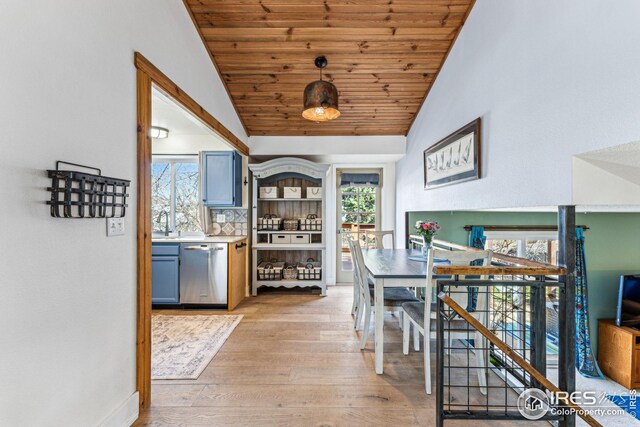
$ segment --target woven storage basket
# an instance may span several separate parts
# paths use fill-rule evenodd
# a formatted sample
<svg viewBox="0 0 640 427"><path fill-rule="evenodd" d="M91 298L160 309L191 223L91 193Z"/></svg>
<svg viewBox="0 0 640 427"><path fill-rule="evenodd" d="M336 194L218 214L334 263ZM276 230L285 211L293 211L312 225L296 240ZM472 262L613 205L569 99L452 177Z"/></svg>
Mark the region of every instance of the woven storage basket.
<svg viewBox="0 0 640 427"><path fill-rule="evenodd" d="M320 280L322 267L320 262L316 262L311 258L305 263L299 263L297 267L297 276L299 280Z"/></svg>
<svg viewBox="0 0 640 427"><path fill-rule="evenodd" d="M266 214L261 218L257 218L257 230L267 230L276 231L280 230L281 222L282 222L281 218L278 218L273 215Z"/></svg>
<svg viewBox="0 0 640 427"><path fill-rule="evenodd" d="M284 262L261 262L258 266L258 280L282 280L282 273L284 266Z"/></svg>
<svg viewBox="0 0 640 427"><path fill-rule="evenodd" d="M284 219L283 224L283 229L286 231L297 231L299 226L299 220L295 219Z"/></svg>
<svg viewBox="0 0 640 427"><path fill-rule="evenodd" d="M305 218L300 219L300 231L322 231L322 219L317 217L315 214L310 214Z"/></svg>
<svg viewBox="0 0 640 427"><path fill-rule="evenodd" d="M283 279L286 280L293 280L297 279L298 275L297 269L293 267L295 266L289 265L283 269Z"/></svg>

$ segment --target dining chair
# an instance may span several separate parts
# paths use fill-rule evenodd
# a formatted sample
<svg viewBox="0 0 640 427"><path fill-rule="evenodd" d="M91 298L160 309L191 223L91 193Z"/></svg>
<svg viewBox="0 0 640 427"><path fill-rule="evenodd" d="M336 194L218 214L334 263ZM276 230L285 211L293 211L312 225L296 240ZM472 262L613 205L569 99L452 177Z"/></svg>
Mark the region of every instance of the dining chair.
<svg viewBox="0 0 640 427"><path fill-rule="evenodd" d="M360 308L356 315L356 321L358 325L363 317L364 324L361 345L361 349L364 349L368 338L374 303L375 291L373 287L369 283L363 256L362 250L358 243L353 242L352 257L354 261L354 269L359 270L354 276L357 280L358 286L360 293ZM415 295L415 293L406 288L395 288L384 288L384 311L399 312L400 327L404 327L402 304L408 302L419 302Z"/></svg>
<svg viewBox="0 0 640 427"><path fill-rule="evenodd" d="M370 242L374 240L376 249L395 249L395 234L394 230L366 230L362 232L365 238L365 246L370 247ZM390 244L384 245L384 238L389 235L391 238Z"/></svg>
<svg viewBox="0 0 640 427"><path fill-rule="evenodd" d="M354 327L357 331L360 323L359 318L363 309L360 296L361 292L359 282L359 270L355 267L354 252L354 247L357 243L351 234L348 234L346 238L351 256L352 260L353 284L353 301L351 313L354 318Z"/></svg>
<svg viewBox="0 0 640 427"><path fill-rule="evenodd" d="M358 270L355 266L354 255L354 245L360 245L360 240L353 237L353 235L358 233L347 233L346 238L350 254L352 254L352 260L354 291L351 314L355 317L360 304L360 292L357 283ZM390 231L374 232L372 233L383 233L382 236L387 235L391 235L392 238L391 243L392 249L394 244L394 231ZM368 277L363 279L367 281L370 288L374 286L373 282ZM355 330L359 330L359 323L356 318ZM376 243L382 245L382 239L377 239ZM365 238L365 242L370 241Z"/></svg>
<svg viewBox="0 0 640 427"><path fill-rule="evenodd" d="M454 251L433 249L429 251L427 262L427 279L424 302L411 302L403 303L403 354L409 354L409 332L413 326L414 334L414 349L419 350L419 333L423 335L424 351L425 389L427 394L431 394L431 339L436 337L436 315L434 299L435 281L439 278L434 276L434 259L438 258L448 260L451 266L468 266L472 261L482 260L482 266L490 265L493 251ZM480 389L481 393L486 395L487 368L488 358L486 338L476 331L475 333L474 342L480 344L475 352ZM469 328L466 321L458 317L445 322L445 329L448 333L449 348L453 339L469 339ZM488 300L485 289L473 288L477 294L476 309L471 315L486 326L488 321L487 316ZM450 297L463 307L467 307L469 291L472 286L465 286L466 291L452 293ZM481 276L480 279L486 280L488 276ZM460 279L464 280L466 276L460 275Z"/></svg>

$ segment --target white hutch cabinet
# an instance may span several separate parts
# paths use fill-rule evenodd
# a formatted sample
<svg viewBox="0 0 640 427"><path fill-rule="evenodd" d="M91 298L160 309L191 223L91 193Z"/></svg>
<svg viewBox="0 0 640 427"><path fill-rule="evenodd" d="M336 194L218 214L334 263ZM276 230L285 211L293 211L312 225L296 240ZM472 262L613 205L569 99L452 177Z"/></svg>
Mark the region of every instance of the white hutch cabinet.
<svg viewBox="0 0 640 427"><path fill-rule="evenodd" d="M248 165L253 174L252 225L252 295L255 296L259 287L318 287L326 295L325 267L327 262L326 255L326 183L329 166L297 158L279 158L258 164Z"/></svg>

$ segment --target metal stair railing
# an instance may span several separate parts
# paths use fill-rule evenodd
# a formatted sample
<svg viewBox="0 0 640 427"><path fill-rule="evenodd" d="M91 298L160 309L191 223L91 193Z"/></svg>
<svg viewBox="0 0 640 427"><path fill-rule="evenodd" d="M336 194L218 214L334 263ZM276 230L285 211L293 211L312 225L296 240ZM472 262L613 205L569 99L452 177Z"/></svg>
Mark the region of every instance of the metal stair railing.
<svg viewBox="0 0 640 427"><path fill-rule="evenodd" d="M491 305L487 304L469 312L458 304L457 294L466 293L467 287L473 286L490 298L498 288L521 287L535 300L538 293L542 293L550 282L542 281L443 280L438 282L437 317L437 425L441 427L446 419L474 419L548 421L564 420L564 416L555 414L563 413L568 409L572 414L576 414L591 426L602 427L589 413L580 407L547 376L544 360L535 355L545 343L538 330L532 329L527 337L516 346L507 344L507 339L512 332L511 328L499 327L495 323L486 321ZM480 384L472 384L471 372L482 368L477 364L471 367L469 353L472 348L474 353L488 351L501 352L510 363L505 369L519 379L519 387L527 390L515 399L517 388L505 378L487 378L486 392L482 396ZM467 331L468 348L461 351L447 336L453 331L460 337L461 323ZM531 324L537 325L538 320L531 317ZM535 304L531 315L536 316ZM465 364L464 356L457 353L467 353ZM548 400L548 394L556 398ZM562 384L562 377L557 381ZM484 319L486 324L478 319ZM524 325L515 325L520 328Z"/></svg>

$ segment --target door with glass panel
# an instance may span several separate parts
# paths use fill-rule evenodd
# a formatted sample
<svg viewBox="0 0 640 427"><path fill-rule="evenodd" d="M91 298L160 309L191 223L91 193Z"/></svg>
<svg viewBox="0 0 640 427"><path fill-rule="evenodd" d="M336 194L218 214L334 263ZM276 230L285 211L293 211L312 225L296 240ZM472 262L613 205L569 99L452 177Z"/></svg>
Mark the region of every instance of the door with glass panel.
<svg viewBox="0 0 640 427"><path fill-rule="evenodd" d="M362 247L375 245L375 241L371 241L370 237L366 235L367 231L380 230L380 170L338 170L337 213L337 228L338 232L337 245L337 282L353 282L353 261L349 251L347 237L350 235L359 242Z"/></svg>

